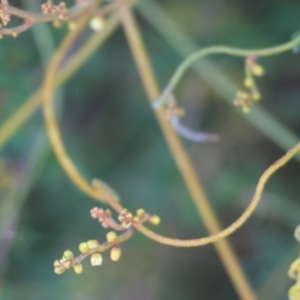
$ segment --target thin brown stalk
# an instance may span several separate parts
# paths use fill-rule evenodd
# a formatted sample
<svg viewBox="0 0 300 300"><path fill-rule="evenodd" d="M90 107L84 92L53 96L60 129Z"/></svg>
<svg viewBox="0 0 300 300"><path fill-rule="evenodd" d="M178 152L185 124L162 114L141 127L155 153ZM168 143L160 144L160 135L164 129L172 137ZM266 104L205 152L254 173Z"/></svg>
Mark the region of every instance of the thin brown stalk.
<svg viewBox="0 0 300 300"><path fill-rule="evenodd" d="M87 20L86 18L79 23L77 28L66 37L63 42L59 48L56 52L47 70L43 85L42 94L43 99L44 103L44 114L47 126L48 134L51 142L54 147L54 151L60 163L63 167L65 171L75 183L78 186L88 195L93 198L99 198L99 195L95 191L82 177L67 154L62 142L62 138L57 124L54 112L52 105L53 99L52 95L54 83L54 77L60 62L64 56L66 52L80 33L86 24Z"/></svg>
<svg viewBox="0 0 300 300"><path fill-rule="evenodd" d="M176 162L199 213L201 214L204 222L210 234L216 234L220 232L222 228L214 212L210 205L193 167L183 146L179 138L169 125L164 116L163 111L159 109L156 112L156 116ZM128 41L148 97L150 101L155 101L160 95L153 71L137 25L132 14L131 10L125 3L120 1L119 9L120 15ZM217 251L241 299L256 299L255 294L250 285L241 267L235 254L228 241L224 239L215 243Z"/></svg>

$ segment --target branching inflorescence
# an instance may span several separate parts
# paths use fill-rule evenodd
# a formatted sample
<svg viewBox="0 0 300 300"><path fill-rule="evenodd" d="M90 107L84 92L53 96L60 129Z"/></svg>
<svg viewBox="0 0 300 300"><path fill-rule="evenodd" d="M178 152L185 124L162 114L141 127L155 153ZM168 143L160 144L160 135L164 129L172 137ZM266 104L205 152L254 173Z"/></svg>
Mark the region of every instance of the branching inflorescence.
<svg viewBox="0 0 300 300"><path fill-rule="evenodd" d="M91 217L98 220L104 228L110 228L119 231L125 232L119 235L114 231L109 231L106 236L107 242L101 243L96 240L88 240L90 241L80 243L78 247L81 253L78 257L74 257L73 252L66 250L63 255L62 259L54 261L54 269L56 274L61 274L66 270L73 267L75 273L79 274L82 273L83 269L81 262L86 258L90 256L90 262L92 266L100 266L102 263L102 257L100 253L110 249L110 259L113 261L118 261L121 256L121 251L120 244L131 238L134 232L134 225L148 222L154 225L158 225L160 222L160 218L156 215L150 215L145 212L144 209L138 209L135 215L130 212L126 209L123 209L118 216L118 223L112 216L112 212L108 209L104 210L103 208L94 207L91 211ZM103 186L99 180L94 180L92 185L101 193Z"/></svg>
<svg viewBox="0 0 300 300"><path fill-rule="evenodd" d="M67 8L66 3L61 1L57 6L51 0L47 0L44 4L41 5L41 9L42 13L33 13L11 6L7 0L3 0L0 4L0 16L3 26L0 24L0 38L4 35L9 35L16 37L21 33L27 30L35 24L41 22L52 22L54 27L60 27L63 23L67 23L70 30L74 30L76 28L78 20L84 16L87 16L91 18L90 23L90 27L95 30L102 30L105 16L114 10L114 4L105 5L101 8L102 0L77 0L76 5L71 8ZM5 28L10 23L12 16L14 16L23 19L23 24L12 28Z"/></svg>
<svg viewBox="0 0 300 300"><path fill-rule="evenodd" d="M66 173L77 187L88 196L107 205L118 214L118 221L114 218L111 210L95 207L91 210L91 217L99 221L104 228L109 228L113 230L107 233L107 242L101 243L96 240L92 240L80 243L79 247L80 255L75 257L70 250L66 250L61 260L55 260L54 265L55 273L60 274L71 267L79 275L83 269L81 262L86 258L90 256L92 266L99 266L102 262L101 253L110 249L110 256L112 261L118 261L121 255L121 244L131 238L135 231L139 231L150 239L166 245L180 247L194 247L213 243L228 236L245 223L255 209L259 202L264 188L270 177L300 151L300 142L267 169L259 179L254 195L249 205L241 216L229 226L218 233L201 238L186 240L177 239L161 236L143 225L148 222L157 226L160 222L160 218L156 215L151 215L139 208L134 215L123 207L111 189L99 180L94 180L91 184L83 177L66 151L55 116L53 106L53 95L56 85L56 77L59 72L59 67L65 55L87 23L97 32L106 26L105 19L111 12L118 13L119 5L128 5L125 0L120 0L106 4L105 1L78 0L73 8L67 8L64 2L55 5L52 1L48 1L42 5L42 14L35 14L10 6L7 0L2 0L0 7L0 17L4 26L8 25L12 15L24 19L24 24L14 28L0 27L0 35L7 35L16 36L38 22L52 22L56 27L67 22L70 31L57 50L50 63L42 87L42 95L45 121L52 146L59 162ZM293 40L278 46L264 49L248 50L234 48L223 46L208 47L193 54L184 61L177 69L161 95L153 102L153 108L163 114L171 127L180 135L190 140L198 142L218 140L218 135L210 133L195 132L187 128L181 123L180 118L185 112L179 105L175 95L176 86L188 68L202 58L210 55L223 54L245 58L245 78L243 84L246 90L237 91L234 104L242 109L243 113L249 113L253 104L262 98L254 78L264 75L264 68L256 61L262 57L279 54L292 49L300 44L300 36L296 36ZM298 269L293 267L291 274L295 274L294 270ZM122 233L117 235L116 231Z"/></svg>

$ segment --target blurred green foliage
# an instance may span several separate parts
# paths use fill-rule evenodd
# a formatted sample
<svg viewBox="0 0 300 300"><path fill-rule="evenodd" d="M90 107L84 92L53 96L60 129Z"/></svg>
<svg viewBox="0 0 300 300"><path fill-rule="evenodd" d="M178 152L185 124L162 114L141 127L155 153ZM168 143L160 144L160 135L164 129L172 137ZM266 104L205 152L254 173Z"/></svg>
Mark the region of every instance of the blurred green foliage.
<svg viewBox="0 0 300 300"><path fill-rule="evenodd" d="M39 153L38 135L44 125L40 109L1 151L1 158L13 184L1 190L0 252L2 299L63 300L90 299L237 299L235 292L212 245L193 249L178 249L157 244L138 234L122 246L123 254L119 263L110 262L107 254L101 267L95 268L84 262L84 273L79 276L70 271L60 276L54 275L52 263L67 248L76 251L79 243L89 239L105 239L105 231L89 215L89 210L97 204L77 190L65 175L52 153L45 148ZM99 177L108 183L120 194L122 203L129 209L143 208L162 217L162 223L158 228L159 232L174 237L189 238L207 235L206 231L194 208L147 101L122 30L118 29L103 47L96 52L79 72L65 85L60 124L67 149L87 178ZM187 112L184 122L194 129L212 130L221 134L222 141L217 144L198 144L186 143L187 150L213 204L225 227L239 216L251 198L258 179L262 172L284 152L228 105L198 76L191 72L178 88L180 100ZM260 299L286 299L287 288L293 283L285 276L289 265L297 253L296 244L293 238L293 230L299 222L299 163L294 160L270 180L260 206L247 224L230 237L245 270ZM200 48L216 44L255 48L270 46L287 41L299 28L300 2L295 0L253 1L198 1L194 0L180 1L163 0L156 2ZM40 84L43 74L42 59L31 29L15 39L5 36L0 45L0 120L2 124ZM266 74L260 81L263 108L299 136L300 82L299 54L286 53L282 55L261 60L266 69ZM137 10L139 22L161 89L183 58L151 26ZM222 56L215 59L219 67L240 87L243 81L243 59ZM58 30L51 29L53 40L57 45L66 32L66 27Z"/></svg>

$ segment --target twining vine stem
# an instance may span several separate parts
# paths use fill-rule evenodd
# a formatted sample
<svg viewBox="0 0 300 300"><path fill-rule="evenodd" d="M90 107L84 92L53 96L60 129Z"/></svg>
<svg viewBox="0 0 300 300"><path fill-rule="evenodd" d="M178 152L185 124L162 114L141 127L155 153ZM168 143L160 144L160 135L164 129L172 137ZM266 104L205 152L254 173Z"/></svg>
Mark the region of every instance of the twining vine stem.
<svg viewBox="0 0 300 300"><path fill-rule="evenodd" d="M104 202L111 206L115 211L119 213L124 209L122 205L114 199L110 192L103 187L102 193L97 192L92 185L85 180L78 170L66 151L63 143L59 128L56 121L53 106L53 94L55 86L55 77L59 64L74 41L86 24L88 19L84 18L80 20L76 29L68 34L54 55L49 65L42 88L42 92L44 107L44 112L46 124L51 143L55 153L60 163L67 174L77 187L81 189L86 194L96 200ZM264 172L260 178L253 197L249 205L241 216L232 224L217 234L202 238L185 240L166 237L158 234L138 223L134 223L133 226L142 233L149 238L166 245L180 247L194 247L208 244L230 235L246 221L255 209L259 202L263 191L268 180L277 170L283 166L294 156L300 151L300 143L298 143ZM228 54L244 56L251 55L264 55L264 56L276 54L292 49L300 40L300 36L298 38L290 42L277 47L258 50L243 50L226 47L216 48L224 50ZM195 54L188 58L177 71L168 87L173 87L178 81L183 73L189 65L204 54L206 55L211 54L211 47L207 50L202 50L201 54Z"/></svg>

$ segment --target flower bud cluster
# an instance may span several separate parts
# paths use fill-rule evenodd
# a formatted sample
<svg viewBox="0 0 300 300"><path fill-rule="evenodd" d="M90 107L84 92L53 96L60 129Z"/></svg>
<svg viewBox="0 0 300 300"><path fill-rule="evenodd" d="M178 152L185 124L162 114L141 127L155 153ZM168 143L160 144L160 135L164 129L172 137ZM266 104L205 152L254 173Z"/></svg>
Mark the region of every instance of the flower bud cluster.
<svg viewBox="0 0 300 300"><path fill-rule="evenodd" d="M124 228L129 228L132 224L133 223L142 223L148 221L152 224L154 225L158 225L160 222L160 218L156 215L150 215L145 212L145 210L140 208L136 211L136 215L134 215L126 209L123 209L118 218Z"/></svg>
<svg viewBox="0 0 300 300"><path fill-rule="evenodd" d="M130 212L126 209L126 208L122 210L118 217L118 218L121 223L122 227L127 228L128 228L132 225L133 217L132 213Z"/></svg>
<svg viewBox="0 0 300 300"><path fill-rule="evenodd" d="M248 114L253 103L260 100L261 99L261 95L258 89L256 84L255 77L260 77L264 75L264 69L261 65L256 62L256 57L252 56L250 56L246 58L245 63L245 75L244 86L249 90L245 92L243 91L238 91L236 95L236 97L233 103L237 106L241 107L243 112Z"/></svg>
<svg viewBox="0 0 300 300"><path fill-rule="evenodd" d="M102 225L105 229L106 228L110 227L110 222L112 215L111 211L108 209L104 210L104 209L96 207L95 207L91 209L90 214L91 212L91 217L98 220Z"/></svg>
<svg viewBox="0 0 300 300"><path fill-rule="evenodd" d="M53 1L49 0L47 2L41 5L41 9L44 14L54 14L56 12L56 8L54 4L53 5Z"/></svg>
<svg viewBox="0 0 300 300"><path fill-rule="evenodd" d="M111 211L95 207L91 211L91 216L103 224L108 227L120 227L123 229L128 228L128 230L119 237L115 231L109 231L106 235L106 242L102 244L96 240L89 240L85 242L81 242L78 247L80 254L76 259L70 250L65 251L61 260L54 260L54 270L56 274L61 274L72 266L75 273L79 274L83 272L83 268L81 261L90 255L90 262L92 266L101 266L103 259L100 253L110 248L110 259L115 262L119 260L121 256L121 249L119 244L125 241L128 237L124 241L124 235L131 233L132 235L133 229L130 227L135 223L142 223L147 221L154 225L158 225L160 222L160 218L156 215L150 215L146 213L144 209L141 208L137 210L135 215L134 215L126 209L122 210L118 218L122 225L116 223L111 217Z"/></svg>
<svg viewBox="0 0 300 300"><path fill-rule="evenodd" d="M160 218L156 215L150 215L146 213L144 209L139 209L136 211L136 215L134 215L129 211L125 207L121 212L118 217L121 224L117 223L112 217L112 212L108 209L104 210L103 208L94 207L90 211L92 218L97 219L101 223L104 228L112 228L116 230L124 230L130 227L134 223L143 223L147 221L154 225L158 225L160 222Z"/></svg>
<svg viewBox="0 0 300 300"><path fill-rule="evenodd" d="M289 300L296 300L300 299L300 255L290 266L288 272L288 276L291 278L296 280L296 283L289 289L288 294ZM300 225L298 225L295 231L294 235L297 241L300 243Z"/></svg>
<svg viewBox="0 0 300 300"><path fill-rule="evenodd" d="M110 255L110 257L112 261L118 261L120 259L121 255L121 249L119 245L117 244L111 248ZM108 242L113 244L117 242L117 239L118 237L116 233L117 232L111 231L107 233L106 237Z"/></svg>
<svg viewBox="0 0 300 300"><path fill-rule="evenodd" d="M51 0L47 0L47 2L41 5L42 12L45 14L55 14L57 15L59 20L64 21L68 19L69 15L69 13L65 2L61 2L57 5L54 5L52 1Z"/></svg>
<svg viewBox="0 0 300 300"><path fill-rule="evenodd" d="M61 27L62 23L68 20L69 20L70 16L69 10L68 10L65 2L61 2L57 5L53 4L52 0L47 0L47 2L41 5L41 7L43 14L53 14L57 17L53 20L53 25L56 29L57 28ZM76 23L72 21L68 25L68 26L70 30L74 30L76 27Z"/></svg>
<svg viewBox="0 0 300 300"><path fill-rule="evenodd" d="M78 249L79 247L79 251L83 254L84 254L98 247L101 244L96 240L88 240L90 241L80 243Z"/></svg>
<svg viewBox="0 0 300 300"><path fill-rule="evenodd" d="M62 259L54 261L54 272L57 274L62 274L64 271L68 269L72 266L72 262L74 257L73 253L69 250L66 250L63 255ZM77 273L75 269L74 267L74 271Z"/></svg>
<svg viewBox="0 0 300 300"><path fill-rule="evenodd" d="M112 228L116 230L123 230L125 229L112 218L112 214L110 210L108 209L104 210L103 208L94 207L90 212L92 217L93 218L98 220L104 228Z"/></svg>

